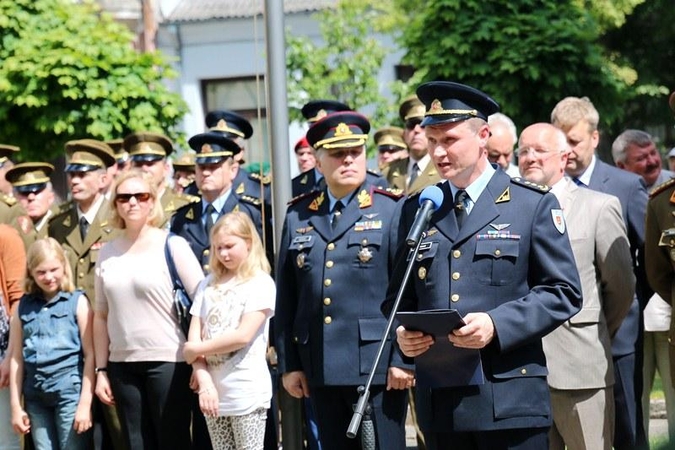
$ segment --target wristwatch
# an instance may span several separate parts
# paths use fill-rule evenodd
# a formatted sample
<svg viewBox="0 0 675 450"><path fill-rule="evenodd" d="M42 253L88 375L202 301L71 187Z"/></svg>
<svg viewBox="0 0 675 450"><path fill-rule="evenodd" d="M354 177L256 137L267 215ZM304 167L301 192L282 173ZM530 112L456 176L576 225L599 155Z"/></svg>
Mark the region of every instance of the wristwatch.
<svg viewBox="0 0 675 450"><path fill-rule="evenodd" d="M105 367L96 367L95 370L95 374L97 374L101 372L107 372L107 368Z"/></svg>

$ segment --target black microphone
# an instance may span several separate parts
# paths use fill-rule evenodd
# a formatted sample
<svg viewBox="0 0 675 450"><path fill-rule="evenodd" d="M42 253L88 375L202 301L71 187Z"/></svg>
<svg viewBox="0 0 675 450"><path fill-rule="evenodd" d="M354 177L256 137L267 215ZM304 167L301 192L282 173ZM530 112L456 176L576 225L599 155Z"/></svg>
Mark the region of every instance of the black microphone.
<svg viewBox="0 0 675 450"><path fill-rule="evenodd" d="M441 206L444 196L442 190L436 186L429 186L422 191L419 197L419 202L420 206L416 214L414 222L406 238L406 243L411 247L415 247L421 238L423 233L426 229L433 213Z"/></svg>

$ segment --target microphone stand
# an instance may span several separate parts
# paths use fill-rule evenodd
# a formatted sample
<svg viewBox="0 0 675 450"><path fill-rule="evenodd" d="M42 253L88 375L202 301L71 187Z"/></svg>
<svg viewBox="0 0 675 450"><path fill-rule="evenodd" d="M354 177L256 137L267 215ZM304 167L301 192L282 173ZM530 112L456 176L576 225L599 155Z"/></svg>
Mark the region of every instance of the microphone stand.
<svg viewBox="0 0 675 450"><path fill-rule="evenodd" d="M393 325L394 320L406 285L409 278L423 239L426 235L425 231L421 237L408 252L409 257L409 261L391 311L388 320L386 328L381 340L376 356L369 373L365 386L359 386L358 390L359 396L352 418L346 433L348 438L355 438L364 415L370 409L368 402L370 395L370 390L375 373L377 367L381 358Z"/></svg>

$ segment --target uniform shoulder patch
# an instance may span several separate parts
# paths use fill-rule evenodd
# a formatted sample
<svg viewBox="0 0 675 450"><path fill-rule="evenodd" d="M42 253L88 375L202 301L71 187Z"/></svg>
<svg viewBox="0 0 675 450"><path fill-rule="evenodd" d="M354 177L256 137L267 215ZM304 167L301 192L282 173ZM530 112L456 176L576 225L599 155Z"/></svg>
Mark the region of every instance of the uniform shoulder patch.
<svg viewBox="0 0 675 450"><path fill-rule="evenodd" d="M287 202L287 206L290 206L298 203L302 200L313 196L317 196L321 191L317 190L311 190L313 191L306 192L299 195L293 198Z"/></svg>
<svg viewBox="0 0 675 450"><path fill-rule="evenodd" d="M398 200L404 197L404 190L395 188L390 188L374 187L372 191L374 193L376 193Z"/></svg>
<svg viewBox="0 0 675 450"><path fill-rule="evenodd" d="M249 172L249 178L259 183L262 182L262 184L267 185L271 183L272 179L271 180L271 175L261 175L260 173L254 172Z"/></svg>
<svg viewBox="0 0 675 450"><path fill-rule="evenodd" d="M671 187L675 185L675 178L673 178L655 187L651 190L650 189L649 196L650 198L654 197L667 190Z"/></svg>
<svg viewBox="0 0 675 450"><path fill-rule="evenodd" d="M186 203L189 204L196 203L201 201L201 197L193 195L184 193L180 193L182 194L178 194L178 197Z"/></svg>
<svg viewBox="0 0 675 450"><path fill-rule="evenodd" d="M548 186L535 183L531 182L519 177L514 177L516 178L511 178L511 183L519 185L541 193L545 193L551 190L549 186Z"/></svg>

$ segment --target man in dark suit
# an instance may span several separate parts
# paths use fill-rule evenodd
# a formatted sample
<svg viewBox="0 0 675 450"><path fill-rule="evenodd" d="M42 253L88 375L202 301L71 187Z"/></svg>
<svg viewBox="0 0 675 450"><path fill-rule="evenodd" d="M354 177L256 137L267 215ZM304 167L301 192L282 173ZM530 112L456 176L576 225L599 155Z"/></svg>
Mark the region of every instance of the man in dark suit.
<svg viewBox="0 0 675 450"><path fill-rule="evenodd" d="M429 153L443 181L439 186L445 195L443 203L433 215L412 270L413 275L403 291L400 309L410 311L453 308L461 314L465 323L447 336L455 347L479 350L484 376L484 384L436 388L417 385L416 392L418 419L425 434L427 448L434 450L547 449L551 415L546 363L541 338L579 311L581 303L581 288L560 205L546 187L512 178L488 163L486 148L489 132L487 117L500 109L495 101L482 92L458 83L440 81L422 84L416 93L427 109L422 124L429 142ZM431 336L399 326L396 331L399 348L407 357L418 357L435 344ZM382 308L386 315L390 313L407 265L408 246L403 243L399 248L396 267ZM402 237L410 228L418 208L418 199L415 195L404 204L399 228Z"/></svg>
<svg viewBox="0 0 675 450"><path fill-rule="evenodd" d="M623 218L627 229L636 280L636 298L629 312L612 341L612 351L616 381L614 388L616 411L614 447L618 449L645 448L647 444L643 424L643 414L641 404L642 384L642 359L643 343L642 310L651 296L644 269L644 224L648 197L643 179L638 175L619 169L600 160L595 154L599 141L598 123L599 115L589 98L567 97L557 104L551 114L551 123L564 131L571 149L566 172L578 185L616 196L621 203Z"/></svg>
<svg viewBox="0 0 675 450"><path fill-rule="evenodd" d="M295 398L309 397L314 408L322 447L326 450L361 449L360 440L347 439L346 434L358 396L357 386L365 384L387 323L378 310L391 273L396 244L397 204L401 197L366 182L365 146L370 126L366 118L356 112L339 112L328 115L316 123L307 134L308 141L317 151L317 162L326 179L326 188L311 192L292 201L287 212L279 252L275 330L279 369L285 389ZM413 381L412 373L388 344L373 381L370 398L377 445L380 450L404 450L405 444L406 390Z"/></svg>

